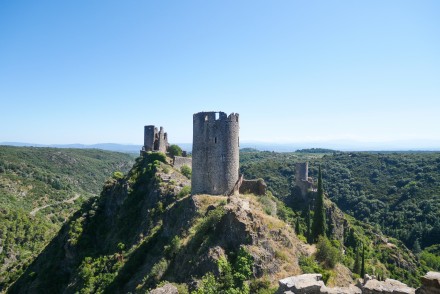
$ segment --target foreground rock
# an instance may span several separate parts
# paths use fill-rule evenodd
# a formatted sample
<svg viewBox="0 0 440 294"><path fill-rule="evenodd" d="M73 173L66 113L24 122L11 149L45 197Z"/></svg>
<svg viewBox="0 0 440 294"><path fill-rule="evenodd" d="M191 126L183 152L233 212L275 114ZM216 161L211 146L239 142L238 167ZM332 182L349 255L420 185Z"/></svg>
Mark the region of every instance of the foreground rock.
<svg viewBox="0 0 440 294"><path fill-rule="evenodd" d="M425 276L421 277L422 286L416 290L416 294L440 294L440 272L428 272Z"/></svg>
<svg viewBox="0 0 440 294"><path fill-rule="evenodd" d="M365 279L366 281L362 287L362 293L369 294L377 294L381 293L388 294L415 294L415 289L407 286L407 285L399 281L392 279L387 279L384 281L380 281L376 279Z"/></svg>
<svg viewBox="0 0 440 294"><path fill-rule="evenodd" d="M322 274L304 274L302 275L289 277L281 280L279 280L279 287L278 292L288 294L292 293L299 294L311 293L312 294L319 294L321 287L325 287L324 283L322 280Z"/></svg>
<svg viewBox="0 0 440 294"><path fill-rule="evenodd" d="M164 286L157 288L149 292L151 294L178 294L178 290L177 289L174 285L170 284L165 284Z"/></svg>
<svg viewBox="0 0 440 294"><path fill-rule="evenodd" d="M362 294L415 294L416 292L414 288L409 287L405 284L393 279L387 279L384 281L380 281L367 275L366 275L364 280L357 285L359 286L350 285L347 287L327 287L322 280L322 274L302 274L304 275L294 276L279 280L279 286L278 293L287 294ZM440 273L429 273L424 277L424 286L416 291L418 291L423 288L425 292L417 292L417 294L440 294Z"/></svg>

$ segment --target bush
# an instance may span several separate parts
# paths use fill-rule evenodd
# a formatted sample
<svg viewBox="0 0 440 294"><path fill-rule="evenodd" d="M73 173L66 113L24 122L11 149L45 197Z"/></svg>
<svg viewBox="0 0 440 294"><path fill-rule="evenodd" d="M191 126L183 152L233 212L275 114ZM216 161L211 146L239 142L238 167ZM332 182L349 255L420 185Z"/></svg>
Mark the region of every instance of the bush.
<svg viewBox="0 0 440 294"><path fill-rule="evenodd" d="M171 157L178 156L182 156L182 150L178 145L172 144L174 145L170 145L168 149L169 154Z"/></svg>
<svg viewBox="0 0 440 294"><path fill-rule="evenodd" d="M112 176L113 178L118 180L123 178L124 177L123 173L119 171L115 171Z"/></svg>
<svg viewBox="0 0 440 294"><path fill-rule="evenodd" d="M320 236L318 240L316 258L321 262L322 262L324 266L328 268L332 268L337 264L340 259L341 261L341 254L340 250L332 245L332 242L325 237Z"/></svg>
<svg viewBox="0 0 440 294"><path fill-rule="evenodd" d="M184 186L181 190L177 195L178 200L179 199L188 195L191 193L191 187L189 186Z"/></svg>
<svg viewBox="0 0 440 294"><path fill-rule="evenodd" d="M189 179L191 179L192 173L192 169L189 167L185 165L183 165L180 170L181 170L181 173Z"/></svg>

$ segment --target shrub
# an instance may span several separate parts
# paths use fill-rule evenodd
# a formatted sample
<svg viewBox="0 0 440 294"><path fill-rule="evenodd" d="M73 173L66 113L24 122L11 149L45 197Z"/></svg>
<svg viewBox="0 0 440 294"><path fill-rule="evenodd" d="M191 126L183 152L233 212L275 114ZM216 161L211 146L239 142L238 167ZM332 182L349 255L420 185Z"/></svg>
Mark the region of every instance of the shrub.
<svg viewBox="0 0 440 294"><path fill-rule="evenodd" d="M333 268L340 259L341 261L341 254L340 250L332 245L332 242L325 237L320 236L318 240L316 258L323 263L324 266L328 268Z"/></svg>
<svg viewBox="0 0 440 294"><path fill-rule="evenodd" d="M123 173L119 171L115 171L112 176L113 178L118 180L123 178L124 177Z"/></svg>
<svg viewBox="0 0 440 294"><path fill-rule="evenodd" d="M178 145L174 144L169 146L168 151L170 155L170 156L174 157L172 156L181 156L182 154L182 150Z"/></svg>
<svg viewBox="0 0 440 294"><path fill-rule="evenodd" d="M188 195L191 193L191 187L189 186L184 186L177 195L178 200L179 199Z"/></svg>
<svg viewBox="0 0 440 294"><path fill-rule="evenodd" d="M185 165L183 165L180 170L181 170L181 173L189 179L191 179L192 173L192 169L189 167Z"/></svg>

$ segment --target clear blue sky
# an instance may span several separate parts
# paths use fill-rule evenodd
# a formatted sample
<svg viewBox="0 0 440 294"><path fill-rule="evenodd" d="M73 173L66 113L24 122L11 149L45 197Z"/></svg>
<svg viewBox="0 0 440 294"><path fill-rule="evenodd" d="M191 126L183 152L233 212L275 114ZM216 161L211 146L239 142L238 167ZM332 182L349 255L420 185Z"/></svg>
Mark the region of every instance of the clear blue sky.
<svg viewBox="0 0 440 294"><path fill-rule="evenodd" d="M241 141L296 142L327 140L390 141L397 140L440 140L440 1L369 1L131 1L23 1L4 0L0 4L0 141L15 141L37 143L95 143L108 142L141 144L144 124L164 125L172 142L192 142L192 114L201 111L218 110L241 113Z"/></svg>

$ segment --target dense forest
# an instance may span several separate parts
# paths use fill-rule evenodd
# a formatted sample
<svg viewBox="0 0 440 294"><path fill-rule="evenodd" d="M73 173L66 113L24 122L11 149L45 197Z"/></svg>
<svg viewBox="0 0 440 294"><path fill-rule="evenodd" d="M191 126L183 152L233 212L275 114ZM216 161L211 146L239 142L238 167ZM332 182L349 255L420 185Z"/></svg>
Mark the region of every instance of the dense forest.
<svg viewBox="0 0 440 294"><path fill-rule="evenodd" d="M329 198L337 204L344 212L381 230L388 235L398 238L407 246L417 252L424 248L440 243L440 153L429 152L397 153L348 152L305 153L301 152L287 153L257 152L241 153L241 171L247 177L264 178L274 195L288 204L292 202L294 191L295 169L295 162L309 161L309 175L316 180L318 173L318 166L322 167L324 183L324 189Z"/></svg>

